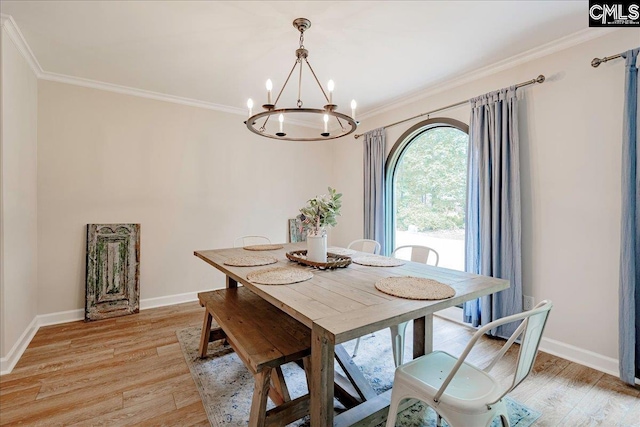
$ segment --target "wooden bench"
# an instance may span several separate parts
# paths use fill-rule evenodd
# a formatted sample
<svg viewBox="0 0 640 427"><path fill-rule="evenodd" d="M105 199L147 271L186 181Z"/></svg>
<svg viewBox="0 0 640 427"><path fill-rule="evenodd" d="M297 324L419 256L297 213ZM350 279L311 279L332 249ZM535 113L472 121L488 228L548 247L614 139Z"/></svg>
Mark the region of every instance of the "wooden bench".
<svg viewBox="0 0 640 427"><path fill-rule="evenodd" d="M200 357L206 357L208 342L225 338L255 378L255 384L249 422L249 426L283 426L309 414L309 394L291 400L281 369L282 364L301 360L308 375L311 340L311 331L305 326L249 290L243 287L198 293L200 304L206 308L200 346ZM275 408L266 411L267 395L275 403ZM218 328L211 329L213 318L218 323Z"/></svg>

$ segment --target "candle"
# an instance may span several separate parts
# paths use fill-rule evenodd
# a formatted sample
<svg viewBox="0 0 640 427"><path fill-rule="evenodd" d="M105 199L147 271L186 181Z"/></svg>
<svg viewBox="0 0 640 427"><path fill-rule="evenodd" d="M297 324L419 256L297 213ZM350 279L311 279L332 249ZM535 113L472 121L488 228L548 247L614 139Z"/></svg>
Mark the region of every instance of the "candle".
<svg viewBox="0 0 640 427"><path fill-rule="evenodd" d="M355 100L352 100L351 103L352 117L355 121L356 113L356 108L357 104Z"/></svg>
<svg viewBox="0 0 640 427"><path fill-rule="evenodd" d="M248 112L249 117L253 116L252 115L252 112L253 102L251 98L249 98L247 102Z"/></svg>
<svg viewBox="0 0 640 427"><path fill-rule="evenodd" d="M324 133L328 133L328 122L329 118L328 114L324 114L323 118L324 124Z"/></svg>
<svg viewBox="0 0 640 427"><path fill-rule="evenodd" d="M333 101L332 100L333 92L335 85L333 80L329 80L328 84L329 98L329 102L331 105Z"/></svg>
<svg viewBox="0 0 640 427"><path fill-rule="evenodd" d="M283 128L284 116L285 115L281 114L279 116L279 132L282 133L283 133Z"/></svg>
<svg viewBox="0 0 640 427"><path fill-rule="evenodd" d="M269 78L266 83L267 95L267 104L271 104L272 98L272 91L273 85L271 80Z"/></svg>

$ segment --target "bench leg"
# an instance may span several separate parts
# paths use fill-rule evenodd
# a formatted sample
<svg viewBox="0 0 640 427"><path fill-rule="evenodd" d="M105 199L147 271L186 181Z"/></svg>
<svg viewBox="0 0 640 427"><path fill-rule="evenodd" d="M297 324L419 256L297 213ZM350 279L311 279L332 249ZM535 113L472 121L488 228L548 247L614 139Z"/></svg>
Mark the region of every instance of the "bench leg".
<svg viewBox="0 0 640 427"><path fill-rule="evenodd" d="M265 424L267 399L270 387L271 368L265 368L260 372L259 372L254 375L255 382L250 414L249 423L249 427L263 427Z"/></svg>
<svg viewBox="0 0 640 427"><path fill-rule="evenodd" d="M271 370L271 387L269 392L269 396L276 406L282 405L282 404L291 400L281 367L279 366Z"/></svg>
<svg viewBox="0 0 640 427"><path fill-rule="evenodd" d="M199 352L199 357L202 358L206 357L209 340L211 329L212 320L212 316L206 308L204 318L203 325L201 333L200 347Z"/></svg>

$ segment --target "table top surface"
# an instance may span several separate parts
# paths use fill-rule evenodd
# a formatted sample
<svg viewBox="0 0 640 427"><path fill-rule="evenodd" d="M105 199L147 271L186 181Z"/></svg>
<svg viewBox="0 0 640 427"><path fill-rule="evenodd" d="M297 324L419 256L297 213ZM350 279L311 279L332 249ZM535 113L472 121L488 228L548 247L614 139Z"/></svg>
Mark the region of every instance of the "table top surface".
<svg viewBox="0 0 640 427"><path fill-rule="evenodd" d="M319 270L290 261L285 257L288 251L307 249L305 243L286 243L282 249L258 252L235 248L195 251L195 255L270 302L310 328L316 325L334 335L336 344L406 321L421 317L509 287L509 281L407 261L400 267L371 267L352 263L348 267L331 270ZM440 300L409 300L385 294L375 288L375 283L382 278L408 276L433 279L451 286L457 292L453 298ZM247 274L258 270L284 266L312 271L313 278L303 282L285 285L260 285L247 280ZM226 259L245 255L269 255L278 259L277 264L254 267L236 267L223 264ZM356 253L353 258L370 254Z"/></svg>

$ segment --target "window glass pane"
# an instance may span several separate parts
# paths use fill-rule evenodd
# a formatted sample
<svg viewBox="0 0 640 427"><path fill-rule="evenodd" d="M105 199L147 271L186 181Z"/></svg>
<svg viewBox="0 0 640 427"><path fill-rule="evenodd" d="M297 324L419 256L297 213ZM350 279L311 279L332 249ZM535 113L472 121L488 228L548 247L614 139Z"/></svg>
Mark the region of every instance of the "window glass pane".
<svg viewBox="0 0 640 427"><path fill-rule="evenodd" d="M414 137L405 148L396 166L393 185L395 229L395 246L410 245L423 245L435 249L440 255L439 266L464 271L464 224L466 189L466 171L468 135L455 127L442 126L428 129Z"/></svg>

